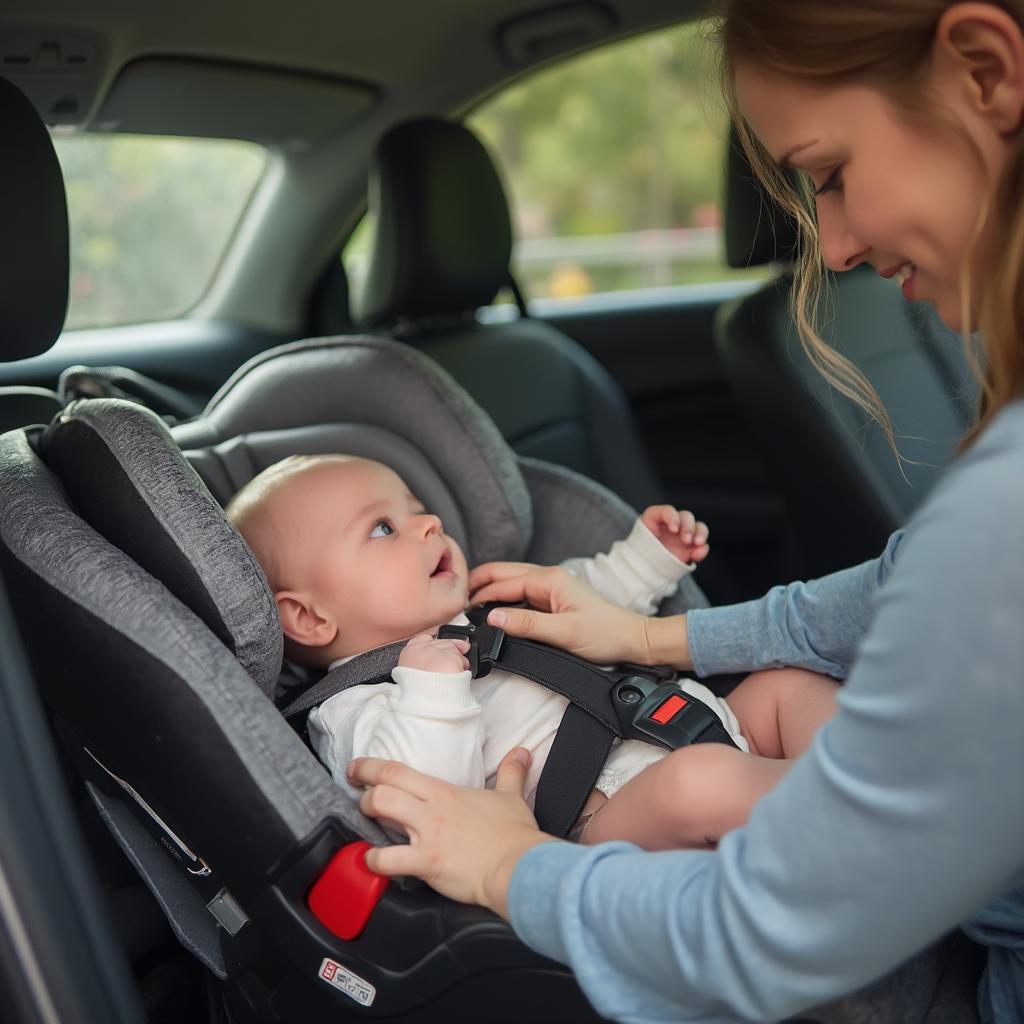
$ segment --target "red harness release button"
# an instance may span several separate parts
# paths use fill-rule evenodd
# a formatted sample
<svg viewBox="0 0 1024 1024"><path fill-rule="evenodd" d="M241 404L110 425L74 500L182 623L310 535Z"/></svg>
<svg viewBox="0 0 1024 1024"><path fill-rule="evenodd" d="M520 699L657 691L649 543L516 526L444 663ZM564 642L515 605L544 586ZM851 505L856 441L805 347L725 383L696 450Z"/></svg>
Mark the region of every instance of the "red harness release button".
<svg viewBox="0 0 1024 1024"><path fill-rule="evenodd" d="M361 841L348 844L337 852L309 891L307 903L311 911L326 928L341 939L352 940L360 934L387 886L388 877L374 872L365 864L365 854L371 847L371 843Z"/></svg>
<svg viewBox="0 0 1024 1024"><path fill-rule="evenodd" d="M669 697L649 716L652 720L661 724L666 724L680 711L687 705L688 701L683 697L677 694Z"/></svg>

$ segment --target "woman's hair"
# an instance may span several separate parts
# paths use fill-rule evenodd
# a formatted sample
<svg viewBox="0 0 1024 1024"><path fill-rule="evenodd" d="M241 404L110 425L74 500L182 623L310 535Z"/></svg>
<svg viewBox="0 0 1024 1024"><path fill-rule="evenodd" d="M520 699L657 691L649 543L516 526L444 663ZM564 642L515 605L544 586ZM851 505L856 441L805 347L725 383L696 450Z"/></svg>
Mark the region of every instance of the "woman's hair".
<svg viewBox="0 0 1024 1024"><path fill-rule="evenodd" d="M943 124L962 135L983 170L982 156L961 125L929 99L925 86L935 32L942 15L958 0L857 0L853 3L833 3L820 0L721 0L715 30L720 53L723 88L746 156L767 193L796 219L800 240L797 250L796 285L791 294L793 315L808 358L837 389L875 417L896 449L890 420L873 386L851 362L827 345L815 327L824 294L824 272L809 183L795 187L749 129L739 109L734 88L735 69L742 62L795 79L824 85L867 84L884 93L898 110L919 122ZM1024 391L1024 146L1018 145L1003 178L983 200L971 246L983 235L992 214L994 250L999 256L982 281L971 280L971 248L962 256L961 295L966 355L981 384L980 415L962 443L967 447L1005 404ZM978 358L969 335L972 290L978 289L983 357ZM1023 24L1024 0L989 0Z"/></svg>

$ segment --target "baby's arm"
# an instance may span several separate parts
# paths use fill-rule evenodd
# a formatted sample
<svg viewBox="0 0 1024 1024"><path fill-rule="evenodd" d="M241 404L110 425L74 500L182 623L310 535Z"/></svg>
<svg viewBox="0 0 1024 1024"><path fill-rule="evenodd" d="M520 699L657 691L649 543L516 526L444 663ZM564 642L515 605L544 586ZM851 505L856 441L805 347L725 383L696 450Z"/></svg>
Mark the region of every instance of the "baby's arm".
<svg viewBox="0 0 1024 1024"><path fill-rule="evenodd" d="M562 563L563 568L586 582L608 600L642 614L651 615L663 599L675 591L678 581L696 568L695 563L686 564L643 523L654 510L648 508L643 518L636 521L630 534L623 540L617 541L608 552L589 558L572 559Z"/></svg>
<svg viewBox="0 0 1024 1024"><path fill-rule="evenodd" d="M425 635L409 641L392 676L395 682L354 687L339 693L311 711L307 725L314 750L342 787L354 793L344 774L350 759L363 755L396 760L457 785L480 787L484 785L482 709L470 690L470 672L459 667L466 662L462 654L463 641L439 641Z"/></svg>

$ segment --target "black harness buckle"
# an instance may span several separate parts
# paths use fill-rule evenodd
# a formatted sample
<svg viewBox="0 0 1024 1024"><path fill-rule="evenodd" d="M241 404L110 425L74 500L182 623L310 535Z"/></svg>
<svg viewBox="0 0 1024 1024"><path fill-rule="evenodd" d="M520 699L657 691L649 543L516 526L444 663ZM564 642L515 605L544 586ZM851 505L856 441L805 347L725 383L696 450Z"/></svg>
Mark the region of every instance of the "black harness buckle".
<svg viewBox="0 0 1024 1024"><path fill-rule="evenodd" d="M698 742L719 742L736 746L716 713L704 702L688 693L684 693L676 683L663 683L637 675L624 676L612 689L611 700L624 737L655 743L672 750Z"/></svg>
<svg viewBox="0 0 1024 1024"><path fill-rule="evenodd" d="M465 626L451 625L444 625L437 630L437 639L466 639L470 645L467 656L473 678L481 678L489 673L500 653L505 634L503 630L487 624L475 625L471 623Z"/></svg>

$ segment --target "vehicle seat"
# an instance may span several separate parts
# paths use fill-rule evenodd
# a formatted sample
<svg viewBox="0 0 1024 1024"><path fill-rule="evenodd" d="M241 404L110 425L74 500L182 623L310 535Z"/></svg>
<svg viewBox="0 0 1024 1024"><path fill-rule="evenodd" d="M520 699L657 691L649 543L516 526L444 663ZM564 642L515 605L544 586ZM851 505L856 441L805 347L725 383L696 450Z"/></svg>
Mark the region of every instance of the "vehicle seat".
<svg viewBox="0 0 1024 1024"><path fill-rule="evenodd" d="M477 138L463 124L425 117L398 125L381 138L371 164L368 201L373 227L368 275L353 295L353 318L363 329L386 330L424 351L442 365L485 408L515 452L565 466L604 484L637 509L663 500L663 489L645 453L626 400L615 381L582 346L544 322L522 315L510 323L480 323L474 314L513 281L509 269L512 235L507 199L494 164Z"/></svg>
<svg viewBox="0 0 1024 1024"><path fill-rule="evenodd" d="M317 975L330 958L376 989L375 1010L409 1019L463 1019L494 998L496 972L505 972L494 1020L530 1018L549 1011L562 1019L596 1020L568 972L525 950L507 926L483 911L456 907L417 886L391 886L362 937L349 943L324 930L306 907L303 896L337 851L350 840L383 838L376 824L362 817L273 706L282 637L267 584L249 552L154 413L116 398L75 401L44 431L13 431L0 438L0 555L41 690L106 821L159 900L182 943L223 982L237 1020L257 1019L255 991L274 1001L279 1020L337 1019L352 1003ZM516 459L471 399L424 356L396 342L356 338L297 343L259 357L236 374L200 420L177 429L201 447L192 455L225 497L263 466L295 451L348 451L385 459L401 471L465 546L470 558L555 558L594 551L622 533L634 514L616 497L565 469ZM685 596L703 603L692 583Z"/></svg>
<svg viewBox="0 0 1024 1024"><path fill-rule="evenodd" d="M63 328L68 298L68 271L69 249L66 199L60 166L47 131L30 101L11 83L0 76L0 121L9 158L0 161L0 207L4 229L4 243L9 255L0 278L0 321L3 325L3 361L13 361L46 351L53 345ZM36 387L0 387L0 432L22 425L48 422L61 406L55 391Z"/></svg>
<svg viewBox="0 0 1024 1024"><path fill-rule="evenodd" d="M758 291L721 309L716 324L716 346L728 377L783 488L799 552L800 576L814 577L878 556L891 532L906 522L950 462L958 440L974 417L976 389L958 336L942 326L928 307L907 303L894 282L881 279L869 265L836 275L821 330L824 340L850 359L874 385L892 419L900 451L907 461L900 465L882 433L865 412L829 386L805 356L787 305L793 280L789 258L796 242L794 226L754 181L736 138L730 146L726 204L727 261L734 267L774 264L779 272Z"/></svg>

